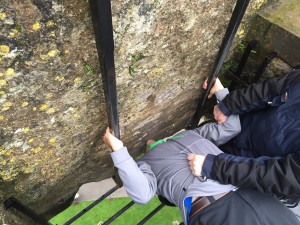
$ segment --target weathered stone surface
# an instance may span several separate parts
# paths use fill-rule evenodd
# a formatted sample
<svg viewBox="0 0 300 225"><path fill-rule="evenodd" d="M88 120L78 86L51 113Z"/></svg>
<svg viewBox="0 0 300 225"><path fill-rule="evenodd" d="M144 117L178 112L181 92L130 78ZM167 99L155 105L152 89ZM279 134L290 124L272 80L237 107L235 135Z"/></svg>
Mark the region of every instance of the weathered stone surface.
<svg viewBox="0 0 300 225"><path fill-rule="evenodd" d="M0 99L1 105L0 120L1 124L0 137L0 172L1 182L0 195L2 200L14 196L25 204L48 218L66 201L72 197L82 183L109 178L112 172L111 161L108 152L100 139L107 125L106 113L94 36L88 1L72 0L0 0L0 58ZM235 1L199 0L182 1L156 0L115 0L112 5L115 40L115 59L118 87L120 119L124 141L135 157L140 154L145 139L166 136L187 125L194 111L200 92L199 87L203 78L210 70L221 41ZM15 224L34 224L12 210L6 211L0 209L2 223ZM252 2L249 8L249 15L256 11L264 1L257 0ZM243 36L243 28L238 34Z"/></svg>
<svg viewBox="0 0 300 225"><path fill-rule="evenodd" d="M290 0L288 1L279 1L278 3L270 5L270 6L258 13L258 15L255 19L252 27L247 35L247 39L250 40L255 39L259 41L257 48L257 52L256 57L259 59L258 62L261 62L266 55L272 51L276 51L279 57L293 66L300 64L300 53L298 50L300 47L300 22L299 24L300 17L299 0Z"/></svg>
<svg viewBox="0 0 300 225"><path fill-rule="evenodd" d="M246 44L256 39L257 44L251 53L242 75L242 80L247 83L250 83L267 56L269 57L274 51L278 54L276 57L271 59L270 62L261 76L260 80L276 76L280 76L287 73L294 67L300 63L300 55L298 50L300 47L300 30L299 23L300 14L298 0L291 0L287 1L274 1L262 10L261 10L254 16L250 26L245 31L245 39L237 45L234 51L234 57L229 61L228 61L226 66L232 70L230 71L235 71L242 56L246 48Z"/></svg>

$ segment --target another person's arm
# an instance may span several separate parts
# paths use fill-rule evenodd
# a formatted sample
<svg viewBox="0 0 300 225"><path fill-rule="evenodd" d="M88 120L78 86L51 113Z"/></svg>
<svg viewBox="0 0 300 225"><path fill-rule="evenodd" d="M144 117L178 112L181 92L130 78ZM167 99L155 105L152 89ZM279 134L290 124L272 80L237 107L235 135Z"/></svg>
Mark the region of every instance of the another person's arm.
<svg viewBox="0 0 300 225"><path fill-rule="evenodd" d="M217 121L217 123L209 123L195 129L193 130L198 133L203 137L209 140L215 144L217 146L225 143L237 135L240 131L241 130L239 116L237 115L232 115L228 117L227 116L223 117L220 117L219 112L218 106L215 106L214 112L214 116ZM219 79L217 79L210 93L209 97L211 97L213 93L214 94L215 94L218 101L222 101L229 92L227 88L224 88ZM206 82L204 82L203 88L206 89Z"/></svg>
<svg viewBox="0 0 300 225"><path fill-rule="evenodd" d="M197 167L197 175L203 175L226 184L230 183L237 186L255 188L264 192L270 192L281 193L285 195L300 194L300 162L299 155L289 155L285 157L275 157L277 158L263 157L253 159L224 154L216 156L212 155L202 156L198 156ZM260 84L254 84L247 88L239 91L235 91L234 94L229 94L223 101L225 106L227 101L233 100L233 104L227 104L230 112L227 116L233 113L241 113L261 109L270 105L283 104L286 98L291 98L290 93L294 84L300 82L300 70L295 70L283 77L270 79ZM250 101L254 101L252 105ZM222 106L219 105L222 111Z"/></svg>
<svg viewBox="0 0 300 225"><path fill-rule="evenodd" d="M157 185L156 178L149 165L140 161L138 165L129 154L126 147L124 147L122 142L110 133L109 128L107 128L106 132L103 139L107 146L111 148L113 151L111 155L114 165L118 170L119 175L123 183L124 187L128 194L133 200L135 202L139 204L145 204L151 200L156 193Z"/></svg>
<svg viewBox="0 0 300 225"><path fill-rule="evenodd" d="M295 70L282 77L276 77L266 80L261 83L250 84L247 88L235 90L230 92L218 105L220 109L224 115L229 116L233 114L240 114L253 111L264 109L272 106L276 106L285 102L288 97L288 91L291 86L300 81L300 70Z"/></svg>
<svg viewBox="0 0 300 225"><path fill-rule="evenodd" d="M216 180L224 184L231 184L245 188L253 188L263 192L280 193L287 196L296 195L300 195L300 154L291 154L285 157L266 157L252 158L240 157L223 153L217 156L211 155L206 156L206 161L205 159L201 175L205 176L208 178Z"/></svg>

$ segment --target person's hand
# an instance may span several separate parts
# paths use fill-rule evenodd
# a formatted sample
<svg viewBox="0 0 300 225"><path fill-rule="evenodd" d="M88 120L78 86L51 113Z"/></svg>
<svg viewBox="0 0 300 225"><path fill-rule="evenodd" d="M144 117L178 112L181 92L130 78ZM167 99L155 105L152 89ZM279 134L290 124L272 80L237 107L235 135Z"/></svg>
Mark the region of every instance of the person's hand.
<svg viewBox="0 0 300 225"><path fill-rule="evenodd" d="M222 124L222 123L226 122L226 121L228 117L225 115L223 113L220 109L218 105L216 105L215 104L213 113L215 120L216 120L218 124Z"/></svg>
<svg viewBox="0 0 300 225"><path fill-rule="evenodd" d="M109 127L107 127L106 132L103 137L103 139L106 145L112 149L114 151L121 149L123 146L123 142L121 141L113 135L110 131Z"/></svg>
<svg viewBox="0 0 300 225"><path fill-rule="evenodd" d="M222 84L218 78L216 78L216 80L213 87L212 87L208 96L208 98L210 98L217 92L225 88L223 86ZM207 80L208 82L208 78L207 77L203 84L203 89L205 89L206 90L208 85Z"/></svg>
<svg viewBox="0 0 300 225"><path fill-rule="evenodd" d="M205 155L199 155L193 154L189 154L187 158L189 161L190 168L192 172L193 175L198 176L202 176L202 169L204 161L206 157Z"/></svg>

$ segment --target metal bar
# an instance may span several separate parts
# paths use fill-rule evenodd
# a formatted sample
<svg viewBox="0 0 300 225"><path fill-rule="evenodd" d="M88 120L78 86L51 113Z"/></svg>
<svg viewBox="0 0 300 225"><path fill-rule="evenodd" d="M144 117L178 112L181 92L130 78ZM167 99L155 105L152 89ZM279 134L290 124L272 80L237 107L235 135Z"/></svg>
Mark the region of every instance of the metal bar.
<svg viewBox="0 0 300 225"><path fill-rule="evenodd" d="M130 202L120 210L111 217L106 221L101 225L107 225L111 223L112 222L127 210L132 206L135 204L132 200L131 202Z"/></svg>
<svg viewBox="0 0 300 225"><path fill-rule="evenodd" d="M104 199L107 197L119 188L119 186L117 185L108 191L103 195L88 206L80 212L63 224L66 225L70 225L72 223L87 212L102 201Z"/></svg>
<svg viewBox="0 0 300 225"><path fill-rule="evenodd" d="M208 78L208 86L205 93L199 102L195 113L188 128L188 129L192 129L196 127L197 127L199 121L202 113L202 110L208 95L217 77L222 65L224 62L228 53L230 47L232 43L239 26L242 19L244 15L250 0L237 0L237 2L234 9L230 20L225 34L215 62L214 69L210 76Z"/></svg>
<svg viewBox="0 0 300 225"><path fill-rule="evenodd" d="M238 67L235 73L233 74L238 78L240 78L245 66L248 59L251 53L251 52L255 46L256 46L257 42L256 40L252 40L252 41L248 43L246 48L241 59ZM233 90L235 88L236 84L235 80L234 82L233 80L230 85L229 90Z"/></svg>
<svg viewBox="0 0 300 225"><path fill-rule="evenodd" d="M271 52L265 57L257 71L253 79L252 78L252 83L256 83L259 79L265 70L268 65L271 61L273 59L278 56L278 53L274 51Z"/></svg>
<svg viewBox="0 0 300 225"><path fill-rule="evenodd" d="M136 225L142 225L144 224L152 217L162 208L166 205L162 203L151 212L142 220Z"/></svg>
<svg viewBox="0 0 300 225"><path fill-rule="evenodd" d="M51 225L51 223L47 220L33 211L33 210L27 207L15 198L13 197L11 197L4 201L4 207L6 210L12 207L19 211L23 214L30 218L34 221L38 223L38 224L45 225Z"/></svg>
<svg viewBox="0 0 300 225"><path fill-rule="evenodd" d="M229 71L226 76L227 77L233 81L231 82L235 82L233 83L238 84L244 87L246 87L249 85L238 77L236 76L235 75L235 74L230 71Z"/></svg>
<svg viewBox="0 0 300 225"><path fill-rule="evenodd" d="M102 80L103 84L107 108L107 113L109 121L109 126L114 130L114 134L119 140L120 138L119 120L118 113L117 95L116 84L115 70L114 59L114 47L113 30L112 21L111 4L110 0L89 0L96 39L96 44L101 67Z"/></svg>
<svg viewBox="0 0 300 225"><path fill-rule="evenodd" d="M120 140L120 133L119 122L118 109L117 94L116 81L114 59L114 49L113 28L112 21L111 4L110 0L89 0L94 28L95 33L97 50L99 58L101 69L102 79L106 104L109 127L113 129L115 136ZM119 187L123 186L121 179L119 177L117 168L114 167L114 174L113 178L115 182Z"/></svg>

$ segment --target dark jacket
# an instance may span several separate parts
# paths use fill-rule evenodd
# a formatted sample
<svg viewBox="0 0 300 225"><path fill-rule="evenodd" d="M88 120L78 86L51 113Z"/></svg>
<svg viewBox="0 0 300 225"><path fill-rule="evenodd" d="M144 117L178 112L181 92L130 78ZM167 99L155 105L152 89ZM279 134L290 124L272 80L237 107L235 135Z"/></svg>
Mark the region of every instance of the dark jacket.
<svg viewBox="0 0 300 225"><path fill-rule="evenodd" d="M241 133L234 139L235 147L239 149L240 156L236 156L227 154L221 154L217 156L208 155L204 163L203 170L203 174L209 178L217 180L225 184L230 183L240 187L255 188L261 191L266 192L280 193L286 195L300 195L300 70L295 70L285 76L278 78L274 78L267 80L262 83L251 85L245 89L233 91L219 104L221 111L228 116L232 114L241 114Z"/></svg>

